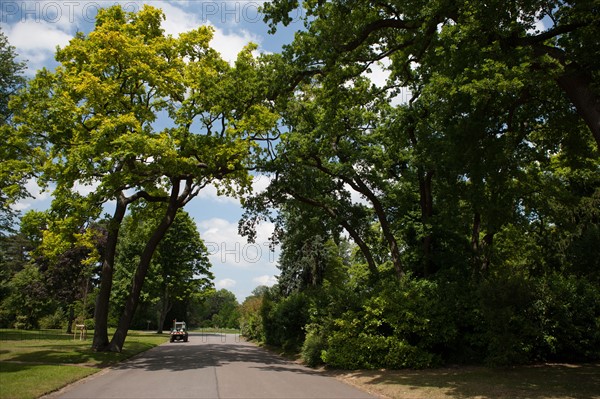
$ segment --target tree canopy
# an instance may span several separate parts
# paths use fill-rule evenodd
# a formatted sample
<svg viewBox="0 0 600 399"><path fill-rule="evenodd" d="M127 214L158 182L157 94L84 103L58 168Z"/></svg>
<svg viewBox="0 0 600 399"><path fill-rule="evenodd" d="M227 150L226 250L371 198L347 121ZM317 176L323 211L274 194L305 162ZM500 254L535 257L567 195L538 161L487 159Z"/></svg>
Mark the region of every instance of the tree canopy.
<svg viewBox="0 0 600 399"><path fill-rule="evenodd" d="M17 201L30 195L24 187L27 179L32 176L32 169L29 162L27 141L16 139L9 133L11 128L12 111L9 107L9 100L25 83L23 72L26 66L24 62L17 61L17 54L14 47L10 45L7 38L0 27L0 134L8 140L0 147L0 202L0 235L11 231L17 214L11 206Z"/></svg>
<svg viewBox="0 0 600 399"><path fill-rule="evenodd" d="M253 152L260 149L256 141L267 136L276 119L265 100L256 100L255 93L260 90L259 62L250 54L256 45L248 44L232 67L209 45L213 29L204 26L175 38L164 34L160 26L164 16L160 10L146 5L137 13L126 12L119 6L99 10L94 30L87 35L80 33L65 47L57 51L56 58L60 64L54 72L42 69L14 101L17 137L25 137L32 147L45 148L45 157L40 160L42 181L55 183L53 210L57 215L68 216L74 227L99 217L103 203L117 201L109 229L96 312L95 348L105 348L108 343L106 334L108 305L119 226L129 205L138 201L165 203L163 218L149 239L141 256L134 283L111 349L120 350L137 303L152 254L173 220L176 213L210 183L217 185L221 193L243 193L250 184L249 161ZM82 196L75 188L82 185L92 187L90 195ZM159 114L169 121L156 122Z"/></svg>

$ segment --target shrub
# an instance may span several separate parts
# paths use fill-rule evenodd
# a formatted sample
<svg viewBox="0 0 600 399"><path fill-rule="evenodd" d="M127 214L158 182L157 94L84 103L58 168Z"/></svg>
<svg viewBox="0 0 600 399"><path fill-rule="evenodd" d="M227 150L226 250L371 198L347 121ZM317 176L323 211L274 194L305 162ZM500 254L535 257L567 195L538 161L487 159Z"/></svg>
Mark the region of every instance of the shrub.
<svg viewBox="0 0 600 399"><path fill-rule="evenodd" d="M318 329L309 327L301 350L301 355L303 360L308 366L313 367L323 364L322 354L326 348L327 342L322 333Z"/></svg>
<svg viewBox="0 0 600 399"><path fill-rule="evenodd" d="M285 351L296 351L300 349L305 339L305 332L304 327L308 323L309 319L308 311L309 305L306 295L300 292L296 292L276 303L266 300L263 303L263 318L265 337L265 342L268 344L282 347Z"/></svg>
<svg viewBox="0 0 600 399"><path fill-rule="evenodd" d="M65 315L62 309L58 308L52 315L47 315L43 317L39 320L39 324L40 328L45 329L57 329L61 328L64 324L65 320Z"/></svg>

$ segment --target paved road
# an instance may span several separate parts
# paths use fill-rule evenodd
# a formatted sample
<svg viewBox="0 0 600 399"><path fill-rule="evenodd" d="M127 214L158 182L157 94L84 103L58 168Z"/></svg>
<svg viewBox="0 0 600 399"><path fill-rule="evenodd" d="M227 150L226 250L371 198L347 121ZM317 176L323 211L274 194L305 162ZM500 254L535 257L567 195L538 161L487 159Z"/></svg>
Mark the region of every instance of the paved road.
<svg viewBox="0 0 600 399"><path fill-rule="evenodd" d="M190 341L186 343L166 343L115 367L72 385L50 396L56 398L240 398L374 398L368 394L326 375L286 360L252 344L241 341L237 335L199 334L190 334Z"/></svg>

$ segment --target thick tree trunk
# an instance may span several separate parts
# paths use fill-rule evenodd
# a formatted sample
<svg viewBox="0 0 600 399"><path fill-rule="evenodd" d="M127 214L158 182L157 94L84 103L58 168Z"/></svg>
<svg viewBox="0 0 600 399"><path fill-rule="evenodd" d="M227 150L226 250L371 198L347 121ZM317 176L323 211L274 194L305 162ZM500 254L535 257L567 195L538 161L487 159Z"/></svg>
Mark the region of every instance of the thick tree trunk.
<svg viewBox="0 0 600 399"><path fill-rule="evenodd" d="M348 222L342 222L341 224L344 229L348 232L350 236L358 246L366 261L370 272L371 279L376 280L379 272L376 264L374 260L370 249L366 243L362 239L356 230L350 226Z"/></svg>
<svg viewBox="0 0 600 399"><path fill-rule="evenodd" d="M370 190L366 184L359 178L355 177L353 180L345 179L354 189L364 195L370 200L381 227L384 237L388 244L396 274L399 278L403 276L404 272L399 247L396 239L393 233L382 203L372 190Z"/></svg>
<svg viewBox="0 0 600 399"><path fill-rule="evenodd" d="M92 346L94 350L101 351L105 350L109 345L108 334L108 322L109 304L113 278L113 270L120 225L125 215L127 204L126 199L122 193L117 200L116 208L108 229L107 245L102 265L100 286L96 301L94 320L95 318L94 336Z"/></svg>
<svg viewBox="0 0 600 399"><path fill-rule="evenodd" d="M563 50L555 47L547 46L537 41L533 46L534 53L539 56L543 56L548 55L561 63L564 68L564 72L556 78L556 82L575 108L577 112L582 118L590 130L596 142L599 150L600 148L600 93L593 89L594 83L591 73L574 62L570 62Z"/></svg>
<svg viewBox="0 0 600 399"><path fill-rule="evenodd" d="M481 221L481 216L479 212L475 212L474 214L472 231L471 244L472 249L474 254L477 255L479 251L480 245L479 239L480 235Z"/></svg>
<svg viewBox="0 0 600 399"><path fill-rule="evenodd" d="M495 233L493 232L488 232L483 238L482 249L483 257L482 264L481 268L482 272L486 272L489 268L491 261L491 255L493 248L493 241Z"/></svg>
<svg viewBox="0 0 600 399"><path fill-rule="evenodd" d="M130 326L138 304L141 292L152 257L158 245L166 233L169 227L173 222L179 207L178 195L179 193L179 182L173 184L169 203L161 222L153 233L146 245L141 255L134 277L130 293L126 302L117 328L113 336L109 346L109 350L115 352L121 352Z"/></svg>
<svg viewBox="0 0 600 399"><path fill-rule="evenodd" d="M600 96L592 90L593 81L588 73L572 65L565 66L565 73L557 78L557 82L559 86L565 93L576 109L578 113L583 119L591 131L596 141L598 147L600 150Z"/></svg>

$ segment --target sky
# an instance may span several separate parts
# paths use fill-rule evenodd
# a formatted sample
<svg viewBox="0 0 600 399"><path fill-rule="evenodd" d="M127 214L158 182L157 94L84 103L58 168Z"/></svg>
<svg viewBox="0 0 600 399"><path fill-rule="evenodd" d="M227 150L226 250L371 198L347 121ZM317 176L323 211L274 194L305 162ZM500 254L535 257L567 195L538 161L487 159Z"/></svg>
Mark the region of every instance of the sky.
<svg viewBox="0 0 600 399"><path fill-rule="evenodd" d="M87 34L92 28L97 9L119 4L127 11L138 11L143 4L149 4L162 9L166 17L163 27L166 33L174 36L202 25L212 25L216 31L211 45L228 61L232 62L247 43L254 42L259 46L258 51L272 53L281 51L282 46L292 41L294 31L301 28L300 15L295 16L289 28L280 29L276 35L269 35L267 27L259 10L262 1L240 1L164 0L142 1L114 0L0 0L0 25L10 44L15 47L20 59L27 62L26 76L32 77L39 68L46 67L52 69L56 66L54 55L57 46L65 46L78 30ZM271 286L276 283L278 251L270 252L268 240L274 228L269 222L259 225L256 243L249 244L246 239L237 234L237 225L243 211L238 200L228 197L218 196L214 188L208 186L184 208L195 220L209 253L217 289L225 288L233 292L241 303L259 285ZM49 208L52 192L41 192L33 180L26 185L33 197L17 203L16 208L23 212L32 209L41 210ZM269 184L266 176L255 176L253 186L256 191L264 189ZM90 187L81 186L78 191L85 193Z"/></svg>

